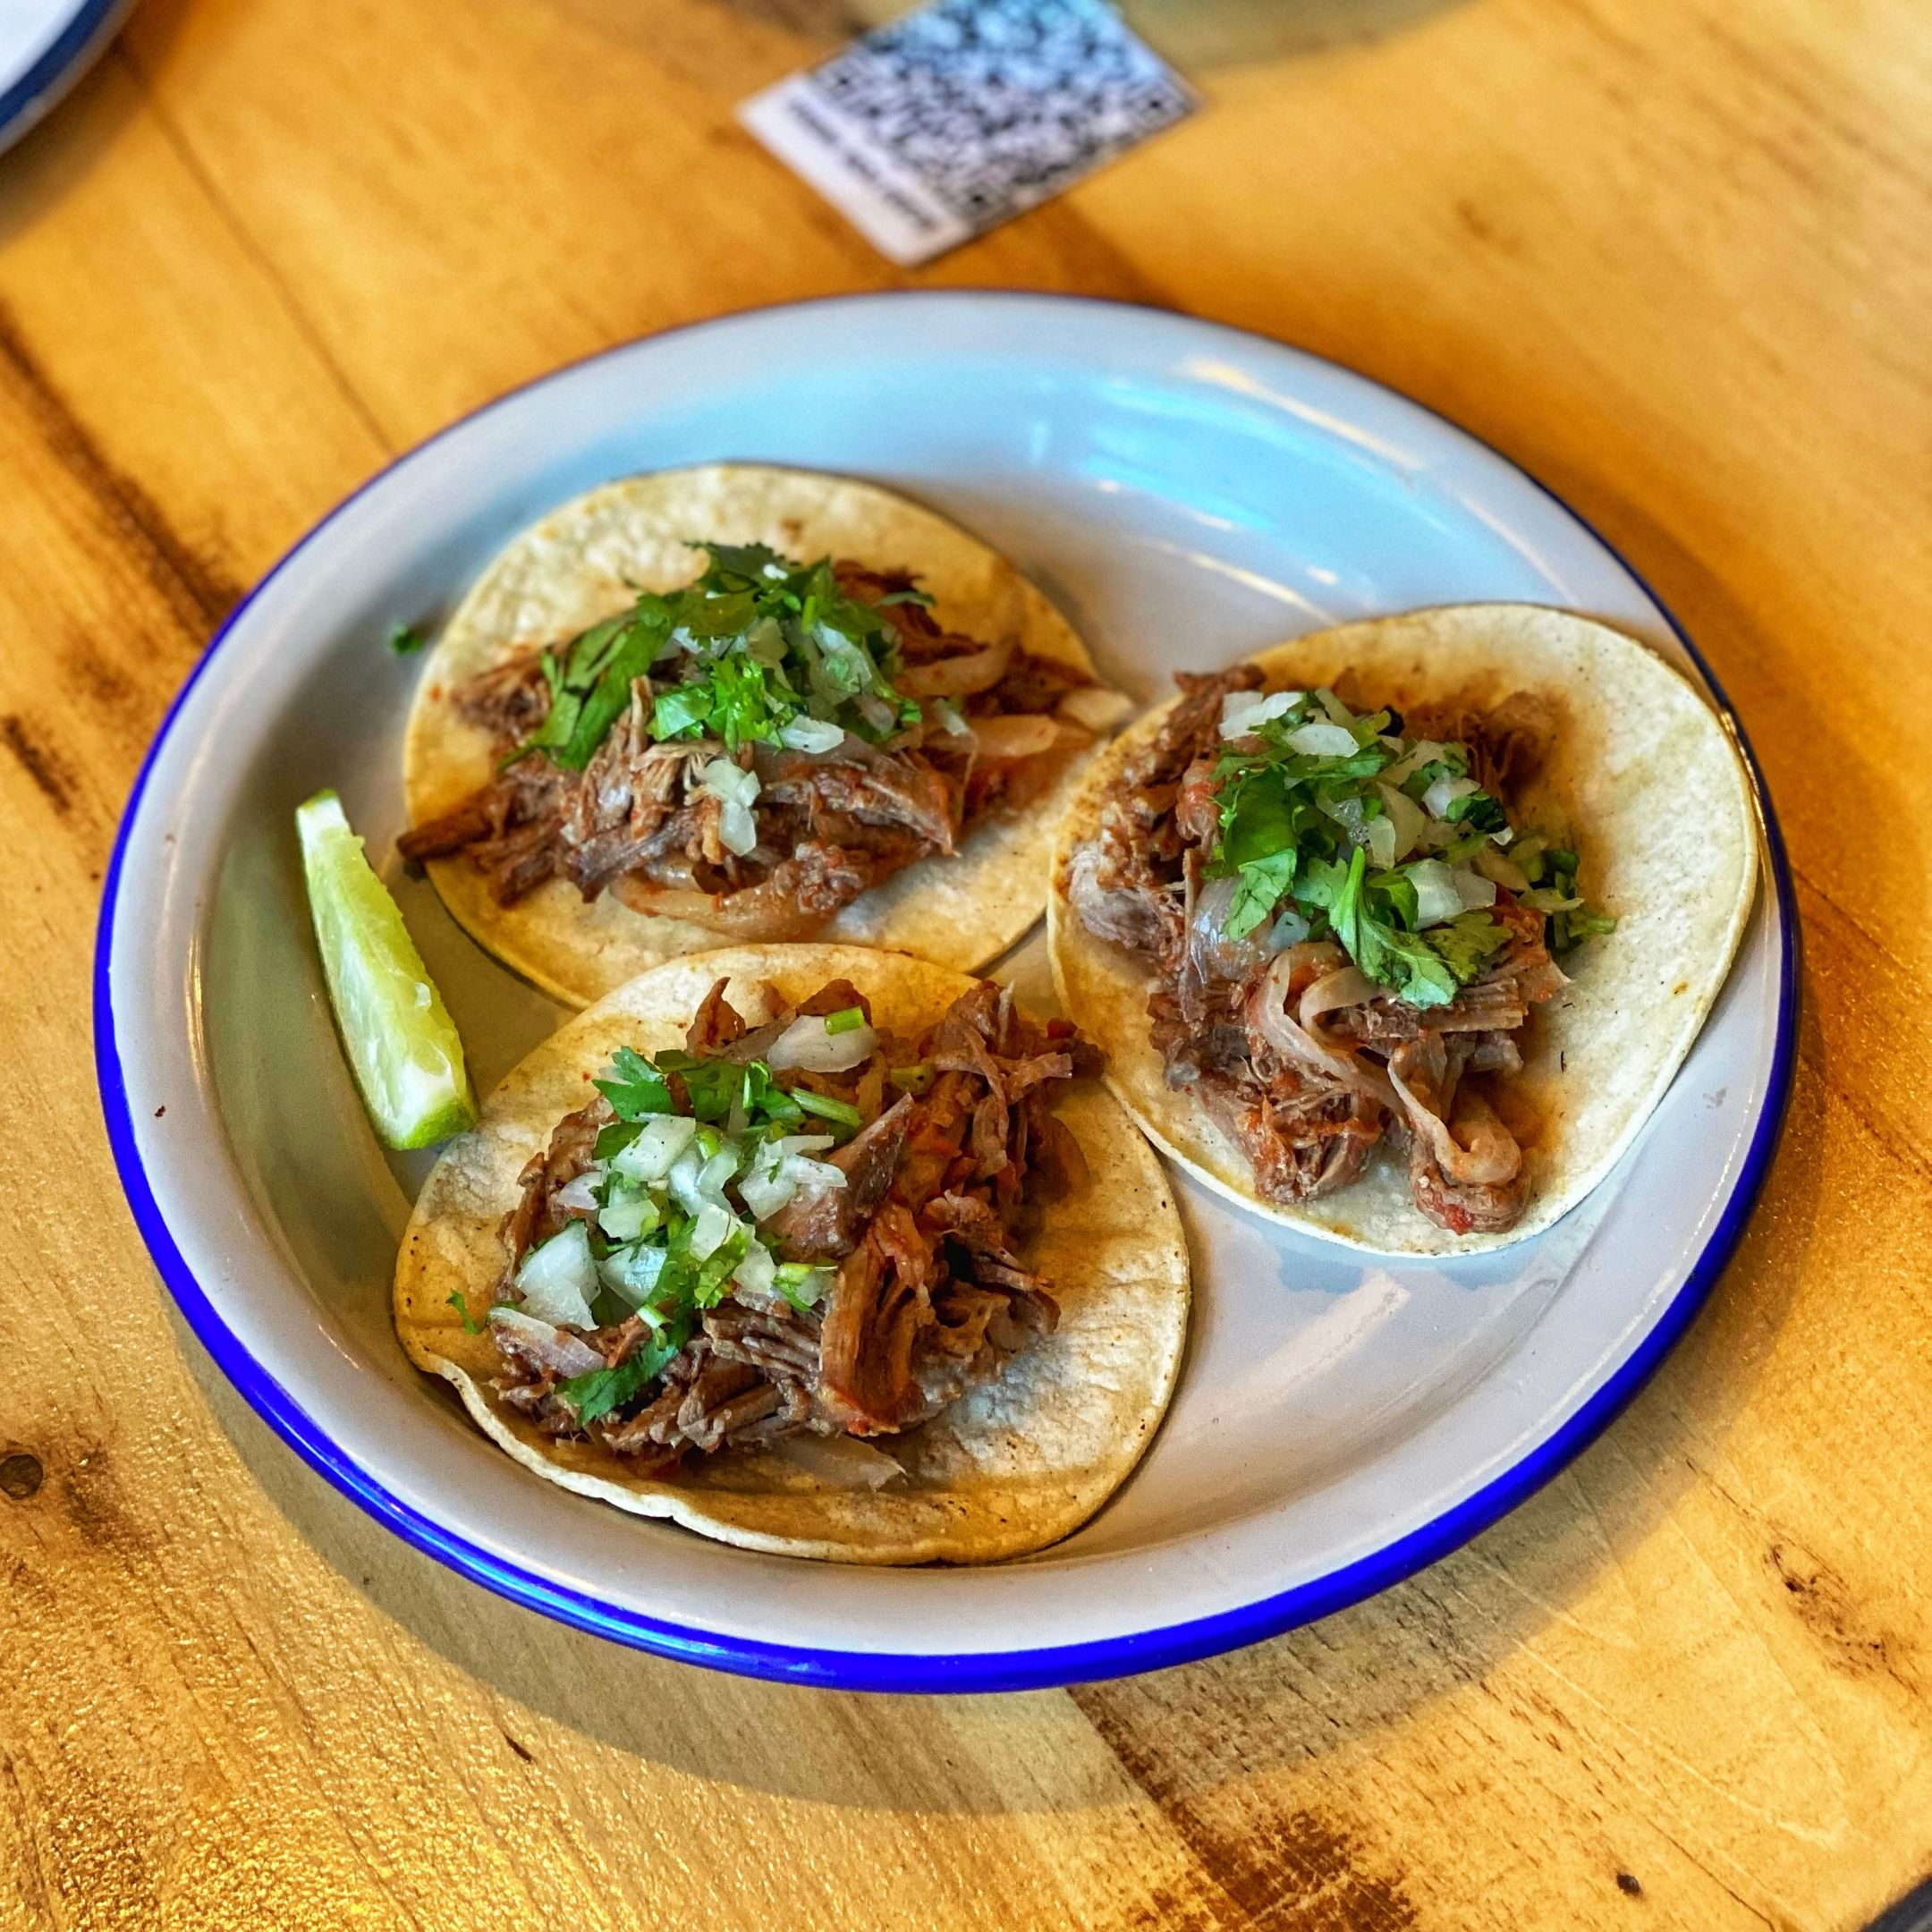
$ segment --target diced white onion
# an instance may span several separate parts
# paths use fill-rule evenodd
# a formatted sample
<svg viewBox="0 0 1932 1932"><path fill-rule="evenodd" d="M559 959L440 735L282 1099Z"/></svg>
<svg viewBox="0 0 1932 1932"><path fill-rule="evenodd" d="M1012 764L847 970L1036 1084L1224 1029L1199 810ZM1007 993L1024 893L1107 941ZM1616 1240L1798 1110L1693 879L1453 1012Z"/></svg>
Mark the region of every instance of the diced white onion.
<svg viewBox="0 0 1932 1932"><path fill-rule="evenodd" d="M597 1208L597 1190L606 1177L602 1164L594 1163L559 1191L554 1198L556 1205L564 1208L593 1213Z"/></svg>
<svg viewBox="0 0 1932 1932"><path fill-rule="evenodd" d="M1394 826L1395 835L1394 862L1406 858L1416 847L1422 835L1427 820L1422 809L1394 785L1382 782L1377 788L1385 810Z"/></svg>
<svg viewBox="0 0 1932 1932"><path fill-rule="evenodd" d="M874 1051L878 1038L874 1029L863 1023L836 1034L829 1032L823 1016L799 1016L773 1044L766 1058L774 1069L795 1068L821 1072L843 1072L861 1064Z"/></svg>
<svg viewBox="0 0 1932 1932"><path fill-rule="evenodd" d="M719 818L719 842L725 849L739 856L743 856L754 851L758 843L756 822L749 808L735 802L729 802L722 808Z"/></svg>
<svg viewBox="0 0 1932 1932"><path fill-rule="evenodd" d="M1480 789L1474 778L1444 776L1436 779L1428 786L1422 801L1425 809L1431 818L1443 820L1446 818L1450 805L1456 800Z"/></svg>
<svg viewBox="0 0 1932 1932"><path fill-rule="evenodd" d="M1131 712L1134 705L1126 693L1106 686L1089 685L1077 687L1066 694L1057 708L1059 715L1093 733L1100 736L1115 729Z"/></svg>
<svg viewBox="0 0 1932 1932"><path fill-rule="evenodd" d="M832 1148L837 1145L836 1137L828 1133L807 1133L775 1138L765 1144L771 1164L775 1165L792 1156L814 1155Z"/></svg>
<svg viewBox="0 0 1932 1932"><path fill-rule="evenodd" d="M1273 955L1306 940L1311 928L1310 921L1291 905L1284 905L1268 934L1266 949Z"/></svg>
<svg viewBox="0 0 1932 1932"><path fill-rule="evenodd" d="M710 1257L729 1240L739 1224L735 1217L721 1200L704 1200L698 1209L689 1235L691 1253L700 1262Z"/></svg>
<svg viewBox="0 0 1932 1932"><path fill-rule="evenodd" d="M740 1163L740 1150L728 1140L724 1146L706 1161L696 1183L699 1191L707 1196L720 1197L724 1187L737 1173Z"/></svg>
<svg viewBox="0 0 1932 1932"><path fill-rule="evenodd" d="M821 753L835 750L846 735L842 725L803 714L786 722L780 729L780 741L786 748L807 753Z"/></svg>
<svg viewBox="0 0 1932 1932"><path fill-rule="evenodd" d="M796 1191L795 1184L784 1177L782 1166L775 1168L755 1168L741 1177L739 1187L740 1197L757 1222L767 1221L788 1204Z"/></svg>
<svg viewBox="0 0 1932 1932"><path fill-rule="evenodd" d="M1235 739L1256 733L1263 724L1284 716L1300 699L1301 692L1284 691L1267 694L1246 690L1228 692L1224 698L1219 731L1223 739Z"/></svg>
<svg viewBox="0 0 1932 1932"><path fill-rule="evenodd" d="M1529 885L1527 876L1520 867L1486 842L1471 854L1471 864L1478 872L1496 884L1515 892L1526 890Z"/></svg>
<svg viewBox="0 0 1932 1932"><path fill-rule="evenodd" d="M755 772L741 767L730 758L720 757L708 761L699 773L699 788L709 792L726 802L741 802L748 805L758 797L760 786Z"/></svg>
<svg viewBox="0 0 1932 1932"><path fill-rule="evenodd" d="M1407 875L1417 892L1417 927L1425 928L1452 919L1466 909L1451 869L1439 860L1423 860L1408 867Z"/></svg>
<svg viewBox="0 0 1932 1932"><path fill-rule="evenodd" d="M612 1199L598 1211L597 1223L602 1232L614 1241L623 1242L636 1240L648 1224L655 1224L655 1211L647 1194L640 1188L619 1185L613 1189Z"/></svg>
<svg viewBox="0 0 1932 1932"><path fill-rule="evenodd" d="M1463 910L1480 910L1491 907L1496 903L1497 888L1496 882L1464 868L1455 868L1451 874Z"/></svg>
<svg viewBox="0 0 1932 1932"><path fill-rule="evenodd" d="M735 1286L761 1300L768 1299L775 1292L775 1262L770 1250L756 1239L748 1244L746 1253L734 1270L732 1278Z"/></svg>
<svg viewBox="0 0 1932 1932"><path fill-rule="evenodd" d="M489 1310L489 1323L517 1336L543 1362L565 1377L586 1373L604 1366L603 1358L580 1338L549 1322L504 1304Z"/></svg>
<svg viewBox="0 0 1932 1932"><path fill-rule="evenodd" d="M657 1115L646 1120L638 1137L611 1159L612 1170L631 1180L644 1183L662 1183L675 1161L694 1140L698 1124L694 1119L678 1115Z"/></svg>
<svg viewBox="0 0 1932 1932"><path fill-rule="evenodd" d="M1445 748L1440 741L1423 740L1418 741L1385 770L1382 776L1385 783L1398 786L1411 774L1440 758Z"/></svg>
<svg viewBox="0 0 1932 1932"><path fill-rule="evenodd" d="M834 1267L822 1266L807 1269L801 1278L793 1281L788 1290L784 1291L788 1299L805 1308L816 1306L830 1291L835 1282L837 1271Z"/></svg>
<svg viewBox="0 0 1932 1932"><path fill-rule="evenodd" d="M792 1156L784 1164L784 1174L801 1191L809 1193L843 1189L849 1183L843 1171L831 1164L800 1156Z"/></svg>
<svg viewBox="0 0 1932 1932"><path fill-rule="evenodd" d="M897 723L897 715L893 708L881 699L868 693L860 693L852 700L860 714L874 730L883 734L892 733Z"/></svg>
<svg viewBox="0 0 1932 1932"><path fill-rule="evenodd" d="M727 758L710 759L700 770L698 787L720 800L719 840L725 848L740 857L751 852L758 844L756 824L750 808L760 792L757 774L741 767Z"/></svg>
<svg viewBox="0 0 1932 1932"><path fill-rule="evenodd" d="M1396 827L1392 818L1385 814L1366 820L1362 829L1362 839L1372 860L1377 868L1385 869L1394 865L1397 856L1398 836Z"/></svg>
<svg viewBox="0 0 1932 1932"><path fill-rule="evenodd" d="M1364 809L1360 798L1346 796L1334 801L1323 800L1318 801L1319 809L1348 832L1352 843L1360 843L1360 835L1364 823Z"/></svg>
<svg viewBox="0 0 1932 1932"><path fill-rule="evenodd" d="M700 1184L707 1161L699 1149L694 1147L688 1148L676 1158L665 1178L665 1185L674 1201L687 1213L696 1215L708 1200L719 1199L716 1194L705 1192Z"/></svg>
<svg viewBox="0 0 1932 1932"><path fill-rule="evenodd" d="M1330 722L1314 721L1302 725L1287 734L1286 742L1292 750L1309 756L1330 757L1351 757L1358 748L1353 733L1340 724Z"/></svg>
<svg viewBox="0 0 1932 1932"><path fill-rule="evenodd" d="M598 1277L605 1286L635 1309L641 1309L652 1294L668 1258L666 1249L648 1245L633 1245L614 1250L598 1266Z"/></svg>
<svg viewBox="0 0 1932 1932"><path fill-rule="evenodd" d="M957 736L969 734L971 729L954 699L941 698L930 701L930 710L948 734Z"/></svg>
<svg viewBox="0 0 1932 1932"><path fill-rule="evenodd" d="M740 1196L757 1221L765 1221L784 1207L800 1192L818 1192L844 1187L848 1183L843 1170L808 1157L835 1144L832 1136L788 1136L769 1143L765 1154L739 1182Z"/></svg>
<svg viewBox="0 0 1932 1932"><path fill-rule="evenodd" d="M522 1311L537 1319L555 1325L587 1328L595 1326L590 1303L598 1285L596 1267L589 1246L587 1223L574 1220L564 1230L528 1253L519 1269L513 1284L521 1298Z"/></svg>

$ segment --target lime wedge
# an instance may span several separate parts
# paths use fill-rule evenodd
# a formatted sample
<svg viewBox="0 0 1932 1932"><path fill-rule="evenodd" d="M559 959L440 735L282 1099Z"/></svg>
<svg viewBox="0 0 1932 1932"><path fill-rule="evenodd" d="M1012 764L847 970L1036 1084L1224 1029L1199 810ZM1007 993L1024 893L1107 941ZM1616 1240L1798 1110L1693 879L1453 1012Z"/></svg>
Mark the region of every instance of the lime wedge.
<svg viewBox="0 0 1932 1932"><path fill-rule="evenodd" d="M362 1099L381 1140L394 1149L423 1148L473 1126L477 1116L458 1031L411 939L395 902L372 869L334 791L322 791L299 807L296 815L311 912L337 1028Z"/></svg>

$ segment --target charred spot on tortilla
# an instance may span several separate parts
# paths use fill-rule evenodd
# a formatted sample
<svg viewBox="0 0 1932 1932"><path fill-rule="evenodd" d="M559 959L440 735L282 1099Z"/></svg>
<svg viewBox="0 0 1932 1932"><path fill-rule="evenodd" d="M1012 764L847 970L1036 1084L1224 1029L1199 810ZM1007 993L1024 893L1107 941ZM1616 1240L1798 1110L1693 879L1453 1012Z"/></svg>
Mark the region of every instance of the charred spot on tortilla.
<svg viewBox="0 0 1932 1932"><path fill-rule="evenodd" d="M1668 1081L1726 971L1753 894L1755 851L1746 781L1718 721L1683 682L1634 640L1586 621L1525 606L1473 606L1357 625L1298 641L1211 677L1180 675L1181 693L1102 757L1063 821L1049 930L1056 983L1109 1053L1114 1086L1160 1144L1217 1187L1277 1217L1363 1247L1439 1253L1520 1238L1555 1219L1606 1171ZM1678 1012L1665 1022L1640 990L1674 979ZM1556 1077L1586 1057L1568 1089Z"/></svg>
<svg viewBox="0 0 1932 1932"><path fill-rule="evenodd" d="M1030 1020L1005 988L901 958L837 948L778 946L725 952L657 970L580 1018L512 1075L431 1178L398 1259L396 1326L415 1360L454 1381L473 1417L526 1465L615 1502L756 1546L864 1561L979 1560L1038 1546L1074 1527L1124 1478L1165 1406L1184 1329L1186 1261L1175 1212L1145 1144L1093 1080L1099 1056L1068 1022ZM587 1102L572 1078L589 1063L597 1092Z"/></svg>
<svg viewBox="0 0 1932 1932"><path fill-rule="evenodd" d="M753 466L722 466L631 479L580 499L509 547L452 621L425 678L407 751L411 827L399 844L406 860L426 863L460 919L530 978L580 1003L658 958L717 943L720 933L757 940L811 938L843 916L854 933L970 966L1004 949L1039 906L1050 799L1128 707L1095 680L1086 654L1062 618L1003 558L929 513L869 485ZM918 918L919 903L945 877L954 888L935 920Z"/></svg>

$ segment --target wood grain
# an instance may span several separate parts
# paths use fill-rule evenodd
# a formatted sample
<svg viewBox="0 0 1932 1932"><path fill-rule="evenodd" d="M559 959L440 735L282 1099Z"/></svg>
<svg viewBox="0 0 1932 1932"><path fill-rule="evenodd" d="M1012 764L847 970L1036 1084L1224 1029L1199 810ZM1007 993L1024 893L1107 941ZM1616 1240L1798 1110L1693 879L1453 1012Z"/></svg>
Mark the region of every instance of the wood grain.
<svg viewBox="0 0 1932 1932"><path fill-rule="evenodd" d="M1854 1927L1932 1868L1932 1217L1928 761L1932 557L1923 503L1932 439L1932 55L1912 0L1470 0L1433 7L1325 0L1271 45L1299 50L1202 67L1211 110L1068 197L909 279L889 269L732 126L732 103L838 37L845 11L801 0L148 1L97 73L0 168L0 1025L7 1053L0 1208L0 1547L10 1657L0 1684L0 1923L25 1928L893 1926L1293 1928ZM1798 1098L1759 1216L1704 1319L1631 1411L1560 1480L1475 1544L1379 1600L1235 1657L1074 1693L956 1701L831 1698L713 1677L606 1648L507 1606L402 1548L307 1473L238 1405L167 1308L116 1192L88 1072L87 973L101 868L141 748L214 623L300 530L392 452L513 382L632 334L760 301L906 281L1067 288L1176 304L1334 353L1468 422L1597 518L1691 625L1747 716L1786 820L1806 927L1806 1005ZM1224 7L1214 46L1254 54Z"/></svg>

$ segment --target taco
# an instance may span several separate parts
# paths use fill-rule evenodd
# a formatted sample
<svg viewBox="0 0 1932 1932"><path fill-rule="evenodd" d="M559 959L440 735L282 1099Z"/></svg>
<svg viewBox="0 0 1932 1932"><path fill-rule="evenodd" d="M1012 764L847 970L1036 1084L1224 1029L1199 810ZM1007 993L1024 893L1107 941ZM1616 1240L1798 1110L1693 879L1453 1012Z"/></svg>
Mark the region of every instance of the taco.
<svg viewBox="0 0 1932 1932"><path fill-rule="evenodd" d="M724 950L655 969L574 1019L509 1075L428 1177L401 1245L393 1305L398 1335L417 1366L451 1380L475 1422L526 1468L568 1488L750 1548L863 1563L983 1562L1044 1546L1077 1528L1124 1480L1154 1434L1174 1387L1186 1328L1190 1274L1177 1211L1147 1142L1095 1080L1095 1050L1066 1022L1034 1023L1002 987L898 955L856 948L785 945Z"/></svg>
<svg viewBox="0 0 1932 1932"><path fill-rule="evenodd" d="M1521 1240L1553 1223L1607 1174L1672 1080L1724 979L1754 897L1758 837L1750 784L1721 721L1684 680L1640 643L1597 623L1530 606L1434 609L1307 636L1214 676L1180 676L1181 694L1130 728L1089 771L1062 826L1048 942L1059 996L1108 1055L1108 1083L1158 1144L1209 1185L1275 1220L1377 1252L1453 1253Z"/></svg>
<svg viewBox="0 0 1932 1932"><path fill-rule="evenodd" d="M723 943L826 938L889 947L967 970L1005 950L1040 914L1052 824L1080 765L1129 705L1097 682L1082 642L1046 597L996 551L936 514L875 485L756 465L717 465L632 478L579 496L511 542L465 597L426 663L406 734L407 859L425 864L453 915L486 947L554 996L580 1006L663 960Z"/></svg>

